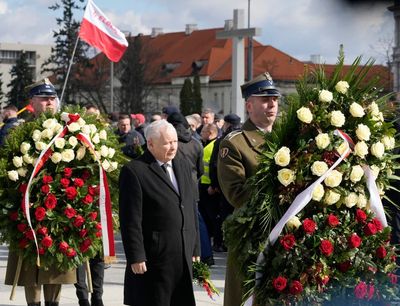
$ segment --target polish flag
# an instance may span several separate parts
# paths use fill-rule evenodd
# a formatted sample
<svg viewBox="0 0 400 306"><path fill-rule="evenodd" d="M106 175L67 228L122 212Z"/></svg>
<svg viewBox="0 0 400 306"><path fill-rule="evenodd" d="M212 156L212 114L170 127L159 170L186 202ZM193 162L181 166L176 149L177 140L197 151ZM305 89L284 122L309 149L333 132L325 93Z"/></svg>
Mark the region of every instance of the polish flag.
<svg viewBox="0 0 400 306"><path fill-rule="evenodd" d="M121 58L128 46L128 43L124 35L120 30L113 26L111 22L104 14L94 3L92 0L89 0L85 10L79 33L79 37L90 45L100 50L113 62L118 62Z"/></svg>

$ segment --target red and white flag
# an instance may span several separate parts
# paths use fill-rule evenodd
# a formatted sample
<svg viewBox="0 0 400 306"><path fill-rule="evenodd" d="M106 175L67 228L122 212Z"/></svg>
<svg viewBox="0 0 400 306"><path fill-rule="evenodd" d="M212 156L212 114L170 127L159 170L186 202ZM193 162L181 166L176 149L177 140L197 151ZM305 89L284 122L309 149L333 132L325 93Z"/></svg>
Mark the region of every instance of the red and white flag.
<svg viewBox="0 0 400 306"><path fill-rule="evenodd" d="M100 50L113 62L118 62L121 58L128 46L128 43L124 35L120 30L113 26L111 22L104 14L94 3L92 0L89 0L85 10L79 33L79 37L92 46Z"/></svg>

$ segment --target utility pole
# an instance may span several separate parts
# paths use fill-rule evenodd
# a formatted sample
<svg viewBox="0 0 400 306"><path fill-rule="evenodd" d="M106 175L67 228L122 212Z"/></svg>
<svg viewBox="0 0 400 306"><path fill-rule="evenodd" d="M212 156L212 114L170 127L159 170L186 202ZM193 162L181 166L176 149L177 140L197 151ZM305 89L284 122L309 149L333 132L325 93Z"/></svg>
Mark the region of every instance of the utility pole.
<svg viewBox="0 0 400 306"><path fill-rule="evenodd" d="M253 77L253 42L251 34L249 37L248 35L248 45L247 64L247 81L250 81ZM248 29L250 29L250 1L252 0L248 0Z"/></svg>

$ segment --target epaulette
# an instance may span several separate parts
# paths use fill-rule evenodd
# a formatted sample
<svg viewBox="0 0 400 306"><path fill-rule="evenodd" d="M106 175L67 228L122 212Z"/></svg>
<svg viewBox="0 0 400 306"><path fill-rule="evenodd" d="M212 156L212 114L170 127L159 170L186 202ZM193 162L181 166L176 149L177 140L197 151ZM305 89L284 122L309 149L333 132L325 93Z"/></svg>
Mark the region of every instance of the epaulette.
<svg viewBox="0 0 400 306"><path fill-rule="evenodd" d="M230 140L234 137L240 134L242 134L243 131L241 130L236 130L234 131L233 131L227 135L224 139L226 140Z"/></svg>

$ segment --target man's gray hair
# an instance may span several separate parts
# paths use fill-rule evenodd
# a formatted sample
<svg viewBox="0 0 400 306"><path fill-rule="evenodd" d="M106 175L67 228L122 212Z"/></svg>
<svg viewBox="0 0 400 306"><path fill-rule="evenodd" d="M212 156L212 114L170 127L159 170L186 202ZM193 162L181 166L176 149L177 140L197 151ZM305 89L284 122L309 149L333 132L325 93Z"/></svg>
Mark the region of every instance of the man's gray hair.
<svg viewBox="0 0 400 306"><path fill-rule="evenodd" d="M151 123L145 128L144 133L146 140L160 138L161 134L161 130L162 131L170 130L175 132L176 134L176 131L172 124L171 124L167 121L164 119L160 120L158 120Z"/></svg>

